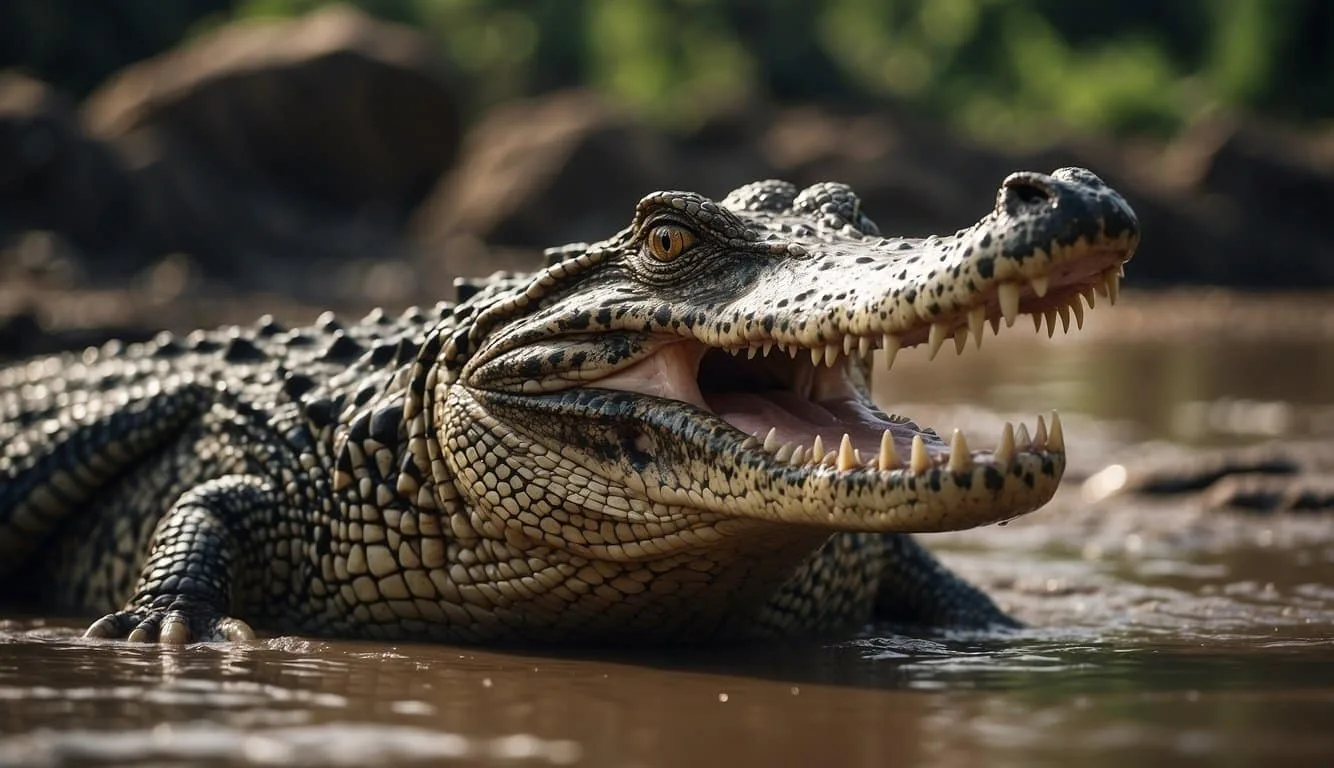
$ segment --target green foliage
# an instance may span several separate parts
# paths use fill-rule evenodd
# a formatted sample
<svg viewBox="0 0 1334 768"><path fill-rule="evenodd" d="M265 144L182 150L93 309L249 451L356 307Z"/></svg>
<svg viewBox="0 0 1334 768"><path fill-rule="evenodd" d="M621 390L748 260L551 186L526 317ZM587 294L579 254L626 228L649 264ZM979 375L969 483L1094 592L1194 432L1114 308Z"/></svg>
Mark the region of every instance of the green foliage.
<svg viewBox="0 0 1334 768"><path fill-rule="evenodd" d="M1061 127L1127 133L1168 134L1208 111L1220 108L1264 109L1295 120L1318 120L1334 115L1334 3L1322 0L977 0L437 0L352 0L352 4L379 18L413 25L440 42L442 51L470 78L479 105L569 85L593 85L667 126L689 126L726 104L754 98L867 105L892 103L949 120L971 133L1010 141L1040 138ZM177 4L169 15L147 0L109 4L96 15L70 0L15 0L17 40L29 41L18 62L84 89L91 70L182 33L183 17L229 8L208 18L212 24L238 17L299 15L325 4L326 0L220 0ZM121 29L141 30L141 41L123 51L107 49Z"/></svg>

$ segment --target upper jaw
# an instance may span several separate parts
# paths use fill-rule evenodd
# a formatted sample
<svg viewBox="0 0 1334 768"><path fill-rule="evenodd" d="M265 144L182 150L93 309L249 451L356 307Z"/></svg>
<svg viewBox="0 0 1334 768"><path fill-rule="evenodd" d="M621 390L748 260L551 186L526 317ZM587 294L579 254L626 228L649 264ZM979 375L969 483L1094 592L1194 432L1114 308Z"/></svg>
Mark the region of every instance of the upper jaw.
<svg viewBox="0 0 1334 768"><path fill-rule="evenodd" d="M890 362L899 348L927 343L933 356L950 337L961 346L968 337L980 344L984 326L1013 325L1019 314L1035 314L1051 323L1059 317L1067 329L1071 318L1082 324L1083 307L1076 304L1081 297L1092 307L1097 293L1116 301L1124 263L1132 257L1139 240L1138 221L1125 201L1088 171L1065 168L1051 174L1014 173L1002 184L994 210L972 227L947 236L910 240L874 237L846 227L836 233L798 238L804 258L780 261L722 313L717 322L697 330L702 340L714 346L737 349L797 346L832 365L840 356L884 349Z"/></svg>

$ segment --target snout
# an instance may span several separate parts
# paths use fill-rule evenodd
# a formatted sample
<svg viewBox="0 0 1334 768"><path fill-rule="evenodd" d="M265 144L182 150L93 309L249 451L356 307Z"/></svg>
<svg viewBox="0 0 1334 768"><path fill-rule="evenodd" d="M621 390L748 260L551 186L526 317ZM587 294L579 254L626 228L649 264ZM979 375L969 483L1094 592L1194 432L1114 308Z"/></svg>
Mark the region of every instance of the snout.
<svg viewBox="0 0 1334 768"><path fill-rule="evenodd" d="M1009 175L1002 183L996 198L995 215L1012 221L1019 230L1030 232L1030 244L1048 240L1053 244L1067 245L1082 237L1090 241L1131 239L1139 240L1139 221L1124 198L1095 174L1083 168L1068 167L1056 170L1051 175L1032 172L1019 172Z"/></svg>

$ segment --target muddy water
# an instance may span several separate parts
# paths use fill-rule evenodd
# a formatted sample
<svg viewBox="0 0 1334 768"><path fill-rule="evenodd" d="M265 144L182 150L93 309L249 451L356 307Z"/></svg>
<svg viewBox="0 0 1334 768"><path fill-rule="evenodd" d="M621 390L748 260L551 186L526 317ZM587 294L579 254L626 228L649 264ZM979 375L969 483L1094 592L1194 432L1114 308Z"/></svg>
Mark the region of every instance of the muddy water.
<svg viewBox="0 0 1334 768"><path fill-rule="evenodd" d="M1013 525L934 538L945 558L1033 626L1020 632L906 637L886 627L828 646L647 654L527 655L445 647L270 639L254 647L197 646L171 651L80 641L74 623L32 619L0 620L0 765L258 765L481 764L634 766L685 765L881 765L920 762L942 765L1332 765L1334 756L1334 516L1218 516L1186 502L1110 501L1091 506L1080 497L1079 479L1151 439L1190 444L1243 442L1285 433L1334 438L1334 336L1303 314L1294 333L1228 315L1181 330L1183 306L1146 303L1128 308L1119 326L1100 317L1083 337L1038 343L1015 332L928 367L919 351L906 351L878 394L889 406L944 429L960 426L984 446L1002 421L1057 406L1066 415L1072 482L1049 507ZM1260 310L1260 315L1291 313L1290 301Z"/></svg>

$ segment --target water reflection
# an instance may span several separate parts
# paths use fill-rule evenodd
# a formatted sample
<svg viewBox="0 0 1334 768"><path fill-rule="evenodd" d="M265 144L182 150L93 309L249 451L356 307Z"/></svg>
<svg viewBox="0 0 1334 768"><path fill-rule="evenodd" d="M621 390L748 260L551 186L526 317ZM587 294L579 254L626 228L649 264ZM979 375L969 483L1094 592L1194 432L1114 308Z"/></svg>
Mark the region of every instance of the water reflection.
<svg viewBox="0 0 1334 768"><path fill-rule="evenodd" d="M1130 755L1160 763L1183 756L1315 757L1334 749L1334 737L1318 726L1334 713L1334 659L1292 647L1199 647L1089 630L914 638L881 633L828 647L621 656L608 660L489 653L432 646L381 647L280 638L256 648L197 647L163 653L117 644L89 645L64 632L9 625L0 677L0 762L7 764L122 764L166 761L318 765L460 761L616 765L749 764L798 765L883 765L887 759L939 758L971 764L983 758L1032 765L1063 758L1091 765L1120 764Z"/></svg>
<svg viewBox="0 0 1334 768"><path fill-rule="evenodd" d="M1197 444L1232 443L1279 435L1334 436L1334 304L1325 297L1293 297L1221 307L1212 316L1195 303L1145 300L1110 312L1093 312L1084 333L1046 340L1018 326L957 357L945 352L931 362L920 347L899 354L892 375L877 382L877 397L893 407L901 403L949 404L964 403L1029 414L1053 408L1132 428L1125 436L1135 439L1168 439Z"/></svg>

